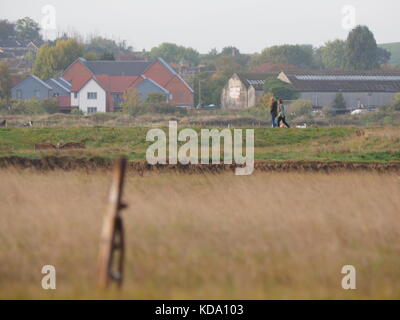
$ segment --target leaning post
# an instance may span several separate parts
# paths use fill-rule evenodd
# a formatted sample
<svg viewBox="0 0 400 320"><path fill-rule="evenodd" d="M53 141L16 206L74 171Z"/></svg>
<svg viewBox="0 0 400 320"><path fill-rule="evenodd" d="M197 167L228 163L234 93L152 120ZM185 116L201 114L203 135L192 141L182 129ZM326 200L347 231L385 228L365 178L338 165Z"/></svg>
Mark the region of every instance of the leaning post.
<svg viewBox="0 0 400 320"><path fill-rule="evenodd" d="M119 158L114 161L111 186L109 193L105 215L103 221L97 267L97 285L99 289L105 289L110 286L111 281L115 281L120 288L123 282L124 247L124 235L123 222L120 211L127 206L122 202L122 198L127 160L124 158Z"/></svg>

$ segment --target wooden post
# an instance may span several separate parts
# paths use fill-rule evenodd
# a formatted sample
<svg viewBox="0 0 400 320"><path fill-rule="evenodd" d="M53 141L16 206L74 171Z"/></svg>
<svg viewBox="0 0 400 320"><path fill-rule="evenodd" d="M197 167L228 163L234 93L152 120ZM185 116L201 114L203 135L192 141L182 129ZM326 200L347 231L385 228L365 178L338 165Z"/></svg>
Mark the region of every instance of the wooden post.
<svg viewBox="0 0 400 320"><path fill-rule="evenodd" d="M119 211L126 207L126 205L122 203L122 197L126 166L126 158L120 158L115 161L113 171L112 181L109 196L107 210L104 217L99 250L97 276L98 286L101 290L107 288L112 280L117 282L118 287L121 287L123 280L124 245L124 238L123 221Z"/></svg>

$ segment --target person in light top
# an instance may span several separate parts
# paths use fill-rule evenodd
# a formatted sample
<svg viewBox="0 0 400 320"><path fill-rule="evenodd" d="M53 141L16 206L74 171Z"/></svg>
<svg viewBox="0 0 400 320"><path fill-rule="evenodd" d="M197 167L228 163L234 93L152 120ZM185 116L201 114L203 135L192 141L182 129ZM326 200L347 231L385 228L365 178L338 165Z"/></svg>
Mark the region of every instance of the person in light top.
<svg viewBox="0 0 400 320"><path fill-rule="evenodd" d="M281 122L288 128L290 128L290 126L286 121L286 107L284 104L282 99L278 99L278 112L277 123L278 127L281 127Z"/></svg>

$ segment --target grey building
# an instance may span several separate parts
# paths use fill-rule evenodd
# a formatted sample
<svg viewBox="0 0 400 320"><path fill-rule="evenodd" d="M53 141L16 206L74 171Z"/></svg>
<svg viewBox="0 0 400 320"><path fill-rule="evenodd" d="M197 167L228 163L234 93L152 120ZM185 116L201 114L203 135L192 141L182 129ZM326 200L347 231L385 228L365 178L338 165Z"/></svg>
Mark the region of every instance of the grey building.
<svg viewBox="0 0 400 320"><path fill-rule="evenodd" d="M350 72L338 71L284 71L279 74L278 79L288 83L299 93L299 98L311 101L315 107L329 106L333 106L336 94L341 93L346 103L346 109L356 109L361 107L370 108L374 108L390 104L393 100L395 94L400 92L400 72L374 71L354 71Z"/></svg>
<svg viewBox="0 0 400 320"><path fill-rule="evenodd" d="M52 86L52 96L57 96L55 97L62 96L69 96L71 91L71 84L62 78L51 78L46 81L46 82L51 88Z"/></svg>
<svg viewBox="0 0 400 320"><path fill-rule="evenodd" d="M35 99L56 98L59 105L61 111L69 111L71 105L70 103L71 85L69 82L62 78L52 78L44 81L34 75L29 75L21 81L15 86L11 90L13 100L14 99L20 100L31 99Z"/></svg>
<svg viewBox="0 0 400 320"><path fill-rule="evenodd" d="M146 78L146 79L136 86L135 87L138 91L142 101L145 101L150 93L158 93L162 94L165 98L165 101L168 102L171 98L170 92L158 84L154 81L148 78Z"/></svg>
<svg viewBox="0 0 400 320"><path fill-rule="evenodd" d="M48 84L36 76L30 75L25 78L15 86L12 89L12 99L42 99L52 97L53 88Z"/></svg>
<svg viewBox="0 0 400 320"><path fill-rule="evenodd" d="M254 106L264 93L263 88L266 78L275 77L289 84L293 89L299 93L299 98L311 101L315 107L330 106L334 104L335 97L339 93L343 94L347 109L354 109L362 107L373 108L390 104L393 100L395 94L400 92L400 72L374 71L353 71L349 72L341 71L308 71L300 70L298 71L283 71L279 73L273 74L247 73L249 74L235 74L229 79L222 92L221 97L222 108L227 109L244 109Z"/></svg>

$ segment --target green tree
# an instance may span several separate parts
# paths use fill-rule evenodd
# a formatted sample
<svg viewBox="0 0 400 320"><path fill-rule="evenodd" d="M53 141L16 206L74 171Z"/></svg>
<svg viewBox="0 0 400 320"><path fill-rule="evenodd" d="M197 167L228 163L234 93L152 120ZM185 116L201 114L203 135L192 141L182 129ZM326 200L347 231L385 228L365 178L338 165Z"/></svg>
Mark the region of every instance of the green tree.
<svg viewBox="0 0 400 320"><path fill-rule="evenodd" d="M38 51L34 62L33 69L33 73L41 79L46 80L54 76L56 72L57 67L56 56L54 47L49 47L43 44Z"/></svg>
<svg viewBox="0 0 400 320"><path fill-rule="evenodd" d="M357 26L350 32L346 41L346 65L348 69L353 70L371 70L376 68L379 66L378 61L378 49L376 41L372 32L365 26Z"/></svg>
<svg viewBox="0 0 400 320"><path fill-rule="evenodd" d="M57 102L56 98L48 98L42 100L41 103L46 113L51 114L58 113L60 109L60 108Z"/></svg>
<svg viewBox="0 0 400 320"><path fill-rule="evenodd" d="M98 60L98 57L96 52L94 51L89 51L85 53L84 52L83 58L85 58L85 59L90 61L91 60Z"/></svg>
<svg viewBox="0 0 400 320"><path fill-rule="evenodd" d="M296 100L288 106L289 109L292 114L296 117L304 116L306 115L310 115L312 111L312 107L313 105L311 101L302 99L297 99L299 100Z"/></svg>
<svg viewBox="0 0 400 320"><path fill-rule="evenodd" d="M8 64L4 62L0 62L0 98L5 99L8 103L11 97L11 90L12 86L11 77L9 69Z"/></svg>
<svg viewBox="0 0 400 320"><path fill-rule="evenodd" d="M343 69L346 67L345 52L346 45L345 41L337 39L337 40L327 42L324 46L320 47L317 51L318 56L319 54L321 64L324 69Z"/></svg>
<svg viewBox="0 0 400 320"><path fill-rule="evenodd" d="M257 108L259 108L270 111L271 99L273 98L273 94L271 93L264 93L259 100L256 105Z"/></svg>
<svg viewBox="0 0 400 320"><path fill-rule="evenodd" d="M42 38L40 34L40 27L38 23L29 17L25 17L17 20L15 25L16 35L19 40L28 41L35 41L42 40Z"/></svg>
<svg viewBox="0 0 400 320"><path fill-rule="evenodd" d="M133 87L131 87L127 89L127 91L123 94L122 98L123 100L121 104L122 111L126 113L132 114L136 114L142 105L142 101L141 100L140 95L137 89Z"/></svg>
<svg viewBox="0 0 400 320"><path fill-rule="evenodd" d="M378 65L383 65L389 62L391 58L391 52L383 48L379 47L377 49L377 61Z"/></svg>
<svg viewBox="0 0 400 320"><path fill-rule="evenodd" d="M223 88L226 84L229 78L222 74L211 74L207 72L202 72L197 74L192 81L191 85L194 90L194 97L195 105L198 105L200 101L202 105L206 105L213 104L220 107L221 101L221 93ZM200 90L201 92L201 100L200 97Z"/></svg>
<svg viewBox="0 0 400 320"><path fill-rule="evenodd" d="M155 58L159 57L163 58L166 62L171 63L189 62L193 65L198 65L199 61L200 61L199 56L200 56L198 52L192 48L188 48L171 43L163 43L158 46L152 48L149 54L151 58Z"/></svg>
<svg viewBox="0 0 400 320"><path fill-rule="evenodd" d="M239 49L233 46L229 46L223 48L220 54L220 56L228 56L232 58L232 60L243 68L246 68L250 60L250 56L249 55L241 54Z"/></svg>
<svg viewBox="0 0 400 320"><path fill-rule="evenodd" d="M85 51L87 52L91 51L96 52L98 56L102 55L105 52L110 52L114 54L114 55L123 53L130 52L132 51L132 47L127 46L126 42L124 41L117 42L117 41L99 36L94 36L96 37L92 37L86 45Z"/></svg>
<svg viewBox="0 0 400 320"><path fill-rule="evenodd" d="M33 67L33 73L41 79L46 80L57 75L67 68L71 63L79 57L83 55L83 51L84 49L83 45L73 38L68 40L60 40L56 42L55 46L42 45L37 53L35 61Z"/></svg>
<svg viewBox="0 0 400 320"><path fill-rule="evenodd" d="M228 56L221 56L216 59L214 63L218 76L230 77L235 73L242 72L243 70L242 66L238 63L235 61L234 57Z"/></svg>
<svg viewBox="0 0 400 320"><path fill-rule="evenodd" d="M115 59L115 57L113 53L111 52L106 51L100 56L99 60L110 61L114 61Z"/></svg>
<svg viewBox="0 0 400 320"><path fill-rule="evenodd" d="M281 45L264 49L260 54L254 56L252 62L253 66L269 62L275 64L289 64L294 65L300 68L310 68L314 67L314 51L311 45Z"/></svg>
<svg viewBox="0 0 400 320"><path fill-rule="evenodd" d="M276 98L280 98L286 100L292 100L296 98L297 98L297 93L291 88L289 84L278 79L274 78L267 78L265 81L264 87L264 91L266 94L270 93Z"/></svg>
<svg viewBox="0 0 400 320"><path fill-rule="evenodd" d="M7 21L9 20L3 19L5 20L0 20L0 40L3 40L12 39L16 37L15 24L12 22Z"/></svg>
<svg viewBox="0 0 400 320"><path fill-rule="evenodd" d="M346 107L346 103L342 93L337 93L335 97L333 107L336 109L345 109Z"/></svg>
<svg viewBox="0 0 400 320"><path fill-rule="evenodd" d="M66 68L75 60L83 55L84 49L84 45L76 40L74 39L70 39L66 40L61 40L56 43L55 47L56 71L62 71Z"/></svg>

